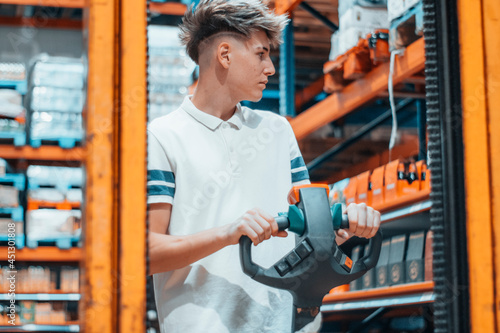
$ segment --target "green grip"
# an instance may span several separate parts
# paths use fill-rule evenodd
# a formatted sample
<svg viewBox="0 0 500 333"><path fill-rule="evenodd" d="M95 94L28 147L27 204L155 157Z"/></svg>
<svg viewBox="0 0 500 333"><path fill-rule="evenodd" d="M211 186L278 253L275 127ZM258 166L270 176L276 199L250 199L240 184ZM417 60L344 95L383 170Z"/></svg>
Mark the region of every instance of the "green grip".
<svg viewBox="0 0 500 333"><path fill-rule="evenodd" d="M289 230L299 235L300 236L302 236L305 231L305 221L303 213L298 207L294 205L290 205L289 208L288 214L289 224L290 222Z"/></svg>
<svg viewBox="0 0 500 333"><path fill-rule="evenodd" d="M334 230L338 230L341 229L342 223L342 204L340 203L336 203L332 205L331 209L333 226Z"/></svg>

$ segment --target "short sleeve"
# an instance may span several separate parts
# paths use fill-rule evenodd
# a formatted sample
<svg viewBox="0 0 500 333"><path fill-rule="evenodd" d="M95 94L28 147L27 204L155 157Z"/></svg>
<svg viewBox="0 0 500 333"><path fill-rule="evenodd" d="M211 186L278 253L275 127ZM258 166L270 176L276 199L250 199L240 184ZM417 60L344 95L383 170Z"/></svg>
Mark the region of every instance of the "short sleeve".
<svg viewBox="0 0 500 333"><path fill-rule="evenodd" d="M175 175L170 161L165 150L154 134L148 130L148 153L147 188L147 204L158 203L168 203L172 204L175 192Z"/></svg>
<svg viewBox="0 0 500 333"><path fill-rule="evenodd" d="M288 124L290 134L289 135L290 158L292 183L293 186L305 184L310 184L309 174L301 153L295 136L292 129L290 125Z"/></svg>

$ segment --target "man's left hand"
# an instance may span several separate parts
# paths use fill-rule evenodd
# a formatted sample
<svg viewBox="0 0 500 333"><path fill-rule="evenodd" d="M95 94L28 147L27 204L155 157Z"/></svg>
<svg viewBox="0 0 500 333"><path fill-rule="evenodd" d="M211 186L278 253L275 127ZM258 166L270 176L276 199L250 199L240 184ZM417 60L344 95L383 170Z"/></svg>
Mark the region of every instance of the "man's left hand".
<svg viewBox="0 0 500 333"><path fill-rule="evenodd" d="M374 237L379 228L381 216L379 212L368 206L364 203L357 204L351 203L343 213L348 215L349 225L349 229L341 229L336 232L337 236L336 241L339 246L353 236L368 238Z"/></svg>

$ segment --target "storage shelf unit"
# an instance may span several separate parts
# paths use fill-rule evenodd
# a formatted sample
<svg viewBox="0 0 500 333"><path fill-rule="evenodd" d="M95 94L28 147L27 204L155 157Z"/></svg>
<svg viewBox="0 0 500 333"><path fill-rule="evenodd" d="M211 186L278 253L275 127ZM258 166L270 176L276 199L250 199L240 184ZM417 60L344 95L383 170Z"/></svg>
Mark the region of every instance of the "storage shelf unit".
<svg viewBox="0 0 500 333"><path fill-rule="evenodd" d="M14 0L10 1L0 0L0 5L11 5L18 6L17 15L0 18L2 27L11 27L16 30L25 27L32 29L82 30L83 26L82 18L67 18L69 13L76 12L89 3L82 0ZM0 144L0 158L6 159L13 168L19 170L25 170L29 165L72 166L81 166L86 158L86 149L82 147L77 147L66 149L56 146L44 146L37 148L28 145L18 146L7 144ZM61 249L54 246L40 246L36 248L16 248L14 253L5 246L0 246L0 261L7 261L7 254L15 254L15 269L24 265L37 266L43 265L54 266L67 266L78 267L82 259L82 248ZM80 332L79 321L60 322L62 324L53 324L49 322L39 323L22 324L16 319L16 326L6 325L0 327L0 332ZM43 303L60 302L72 302L73 306L77 306L81 299L81 294L73 292L63 292L59 290L48 292L16 292L15 298L16 302L34 301ZM62 7L66 12L66 17L57 18L57 14L43 16L43 24L40 24L41 16L25 17L21 10L23 6L44 7L58 7L51 9L41 9L53 13ZM0 300L4 303L11 299L7 293L0 293Z"/></svg>
<svg viewBox="0 0 500 333"><path fill-rule="evenodd" d="M387 96L390 67L390 62L384 62L375 66L363 76L347 84L339 91L333 93L304 111L294 118L289 120L298 141L302 140L323 126L346 116L378 98ZM368 289L348 292L329 294L325 296L321 310L324 314L325 320L344 321L348 317L355 314L371 312L376 308L403 308L411 306L418 307L435 301L434 282L427 281L421 283L405 284L388 287ZM381 221L384 235L388 235L428 229L430 224L428 213L432 205L430 198L430 189L404 196L383 204L372 207L381 212ZM393 85L401 83L425 84L425 78L418 76L425 66L425 54L424 39L420 38L405 48L404 54L396 57L394 62ZM386 164L390 155L386 154L384 158L375 157L353 167L360 173L380 166L383 160ZM275 6L278 13L291 12L301 4L302 0L275 0ZM351 175L342 176L344 172L338 172L338 181ZM422 98L423 94L418 93L409 97ZM402 154L393 151L393 156L411 156ZM404 147L409 151L418 151L418 148ZM310 90L316 92L321 90L312 86ZM326 65L324 72L328 75L329 69ZM335 317L335 313L343 314Z"/></svg>

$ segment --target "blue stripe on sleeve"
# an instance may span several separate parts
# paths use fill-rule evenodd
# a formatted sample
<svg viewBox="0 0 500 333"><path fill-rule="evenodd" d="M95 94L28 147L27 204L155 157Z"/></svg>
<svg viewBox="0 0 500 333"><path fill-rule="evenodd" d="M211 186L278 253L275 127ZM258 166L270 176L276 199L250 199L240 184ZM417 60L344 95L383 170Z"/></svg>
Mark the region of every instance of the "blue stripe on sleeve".
<svg viewBox="0 0 500 333"><path fill-rule="evenodd" d="M291 169L293 169L305 166L304 160L303 160L302 156L298 156L300 157L297 157L292 160L291 161Z"/></svg>
<svg viewBox="0 0 500 333"><path fill-rule="evenodd" d="M160 170L148 170L147 173L147 180L150 181L163 181L173 183L175 183L175 177L173 173L173 172L166 171Z"/></svg>
<svg viewBox="0 0 500 333"><path fill-rule="evenodd" d="M176 188L160 185L149 185L148 187L147 185L147 190L148 196L152 196L165 195L169 196L174 197L175 189Z"/></svg>
<svg viewBox="0 0 500 333"><path fill-rule="evenodd" d="M303 170L298 172L292 173L292 183L298 182L304 180L309 179L309 175L307 170Z"/></svg>

